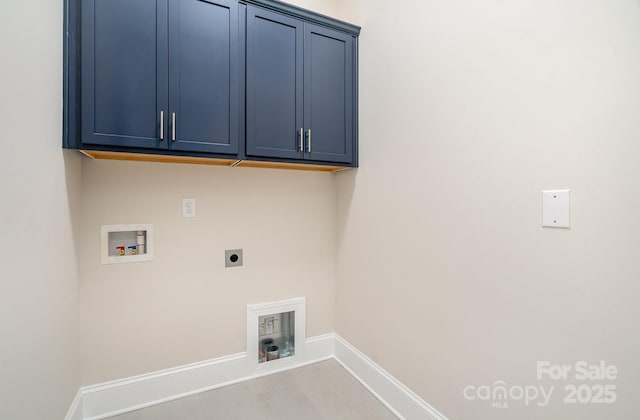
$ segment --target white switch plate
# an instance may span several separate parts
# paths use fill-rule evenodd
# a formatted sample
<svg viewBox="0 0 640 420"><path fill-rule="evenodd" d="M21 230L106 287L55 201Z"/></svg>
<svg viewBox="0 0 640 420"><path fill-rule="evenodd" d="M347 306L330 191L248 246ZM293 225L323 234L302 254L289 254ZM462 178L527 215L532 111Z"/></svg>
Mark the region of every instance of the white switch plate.
<svg viewBox="0 0 640 420"><path fill-rule="evenodd" d="M189 199L183 199L182 202L182 211L183 217L188 218L195 218L196 216L196 200L192 198L187 198Z"/></svg>
<svg viewBox="0 0 640 420"><path fill-rule="evenodd" d="M570 190L548 190L542 192L542 227L570 228Z"/></svg>

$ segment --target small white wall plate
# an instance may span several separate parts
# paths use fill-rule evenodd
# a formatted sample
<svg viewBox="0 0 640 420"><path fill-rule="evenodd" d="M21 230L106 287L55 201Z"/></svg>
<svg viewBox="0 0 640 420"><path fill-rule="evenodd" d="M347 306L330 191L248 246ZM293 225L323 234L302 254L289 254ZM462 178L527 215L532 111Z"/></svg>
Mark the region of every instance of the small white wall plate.
<svg viewBox="0 0 640 420"><path fill-rule="evenodd" d="M547 190L542 192L542 226L545 227L566 228L570 228L570 190Z"/></svg>

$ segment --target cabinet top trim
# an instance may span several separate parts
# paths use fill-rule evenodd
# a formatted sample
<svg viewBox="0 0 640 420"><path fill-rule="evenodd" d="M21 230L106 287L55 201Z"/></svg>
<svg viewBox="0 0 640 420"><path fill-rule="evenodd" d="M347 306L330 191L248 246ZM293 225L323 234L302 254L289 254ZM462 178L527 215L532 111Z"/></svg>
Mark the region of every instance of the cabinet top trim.
<svg viewBox="0 0 640 420"><path fill-rule="evenodd" d="M290 4L275 0L243 0L240 2L258 6L282 13L301 18L307 21L325 26L342 31L357 37L360 33L361 27L301 8Z"/></svg>

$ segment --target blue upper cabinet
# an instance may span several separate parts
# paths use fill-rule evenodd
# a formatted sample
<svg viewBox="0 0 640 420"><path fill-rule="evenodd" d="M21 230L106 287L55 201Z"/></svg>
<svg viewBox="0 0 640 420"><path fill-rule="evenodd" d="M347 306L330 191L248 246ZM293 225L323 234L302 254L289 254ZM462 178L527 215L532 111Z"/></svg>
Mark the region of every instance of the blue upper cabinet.
<svg viewBox="0 0 640 420"><path fill-rule="evenodd" d="M81 88L82 94L81 143L106 146L231 154L238 153L239 100L238 3L234 0L91 0L82 2L82 51Z"/></svg>
<svg viewBox="0 0 640 420"><path fill-rule="evenodd" d="M354 144L354 92L353 37L344 33L305 23L304 74L304 125L306 132L305 158L313 160L347 163L353 162Z"/></svg>
<svg viewBox="0 0 640 420"><path fill-rule="evenodd" d="M303 158L303 81L303 22L277 13L254 7L248 7L247 16L246 101L246 154L252 156L257 156L299 159Z"/></svg>
<svg viewBox="0 0 640 420"><path fill-rule="evenodd" d="M355 94L354 38L351 34L310 23L262 8L249 6L247 10L246 107L246 154L251 157L265 157L348 164L354 164L355 146L355 117L356 113Z"/></svg>
<svg viewBox="0 0 640 420"><path fill-rule="evenodd" d="M82 2L82 142L90 144L148 148L163 147L160 138L160 113L167 110L168 87L167 46L167 0L91 0Z"/></svg>
<svg viewBox="0 0 640 420"><path fill-rule="evenodd" d="M236 0L169 0L169 108L170 148L176 150L234 154L238 153L239 105L239 93L238 6Z"/></svg>
<svg viewBox="0 0 640 420"><path fill-rule="evenodd" d="M239 166L288 167L330 171L358 165L357 140L357 38L361 28L275 0L65 0L63 146L79 150L94 158L191 162Z"/></svg>

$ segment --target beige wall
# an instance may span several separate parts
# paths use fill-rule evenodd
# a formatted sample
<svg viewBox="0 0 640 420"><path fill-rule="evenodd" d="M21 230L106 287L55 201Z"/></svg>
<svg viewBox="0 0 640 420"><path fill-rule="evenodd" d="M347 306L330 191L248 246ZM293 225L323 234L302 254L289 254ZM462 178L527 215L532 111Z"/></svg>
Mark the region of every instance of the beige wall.
<svg viewBox="0 0 640 420"><path fill-rule="evenodd" d="M335 271L335 188L332 174L292 171L131 162L83 161L81 248L80 252L83 383L88 384L246 351L246 305L302 296L307 297L307 335L312 336L334 331ZM154 228L154 261L143 263L100 265L100 224L123 224L152 223ZM224 268L224 249L244 248L244 268ZM196 198L196 219L184 219L181 212L182 198Z"/></svg>
<svg viewBox="0 0 640 420"><path fill-rule="evenodd" d="M0 163L0 418L22 420L62 419L80 385L78 353L78 279L75 261L72 220L76 215L80 176L80 159L75 153L63 152L61 145L62 123L62 1L39 0L31 2L11 2L10 9L0 15L0 55L2 62L0 69L2 134Z"/></svg>
<svg viewBox="0 0 640 420"><path fill-rule="evenodd" d="M62 2L13 3L0 22L4 42L1 48L2 103L4 146L0 159L0 232L0 331L2 339L0 417L16 419L62 418L78 386L244 351L244 305L296 296L307 296L307 333L311 336L335 330L451 418L631 418L640 408L634 394L640 371L638 363L639 231L640 83L640 6L637 1L412 1L399 3L379 0L299 1L298 5L364 25L360 41L361 168L336 175L203 166L91 161L61 150ZM535 363L539 360L567 363L604 360L619 367L618 402L610 406L561 405L565 382L557 382L550 407L491 409L484 402L464 400L461 389L502 379L512 385L536 384ZM157 259L148 263L102 266L99 261L99 225L113 223L154 223ZM572 188L573 226L569 231L540 229L540 189ZM245 268L223 269L222 250L233 247L245 249ZM197 219L182 219L179 205L185 197L197 198ZM82 344L78 346L78 281L75 253L79 255Z"/></svg>
<svg viewBox="0 0 640 420"><path fill-rule="evenodd" d="M337 331L450 418L497 419L532 418L559 419L617 419L637 417L638 405L640 297L640 82L640 2L628 0L550 1L426 1L346 0L339 3L341 17L363 25L360 41L360 170L338 174L338 228ZM571 364L581 360L614 363L620 371L615 405L562 405L567 382L556 382L551 407L537 409L513 402L508 409L491 409L487 402L465 400L461 392L466 385L490 385L501 379L512 385L536 385L537 360ZM541 189L568 188L573 190L572 230L541 229Z"/></svg>

